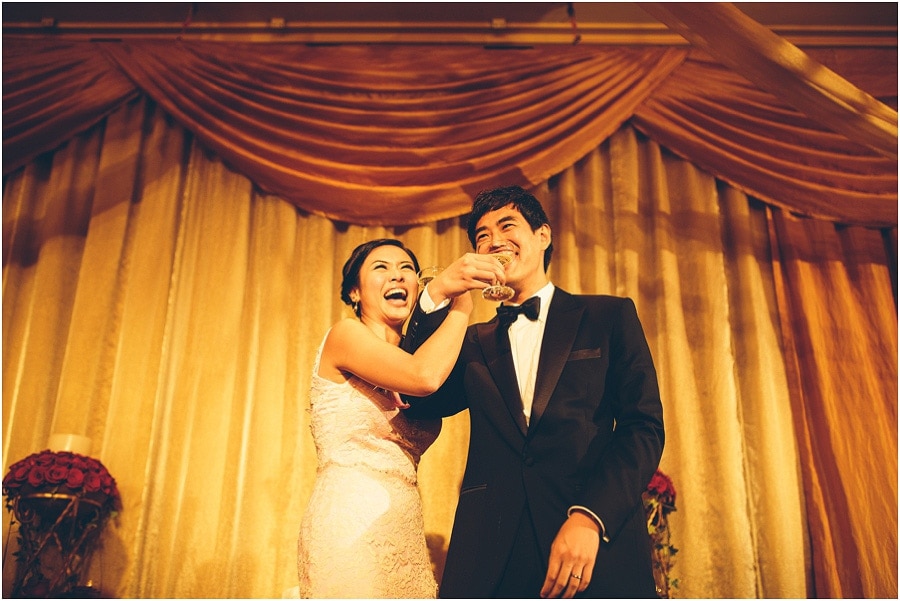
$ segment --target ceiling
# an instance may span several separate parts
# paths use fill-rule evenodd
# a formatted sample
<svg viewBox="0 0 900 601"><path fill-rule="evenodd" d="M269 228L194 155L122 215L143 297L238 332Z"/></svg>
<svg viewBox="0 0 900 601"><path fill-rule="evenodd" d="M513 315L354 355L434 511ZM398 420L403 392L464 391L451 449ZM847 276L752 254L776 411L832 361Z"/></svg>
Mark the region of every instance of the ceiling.
<svg viewBox="0 0 900 601"><path fill-rule="evenodd" d="M3 34L79 37L163 36L176 32L200 39L230 39L343 42L360 41L477 43L500 36L515 41L516 36L529 36L534 41L571 43L573 24L568 12L571 6L578 32L585 43L683 43L681 39L641 8L639 3L623 2L595 3L490 2L428 3L406 2L284 2L154 3L2 2ZM858 3L848 2L754 2L734 4L753 19L799 44L860 45L896 45L898 4L894 2Z"/></svg>
<svg viewBox="0 0 900 601"><path fill-rule="evenodd" d="M272 18L303 22L353 21L362 22L423 22L434 21L457 22L491 21L496 18L503 18L510 22L569 22L566 3L518 2L498 3L486 2L432 3L400 2L283 2L155 3L3 2L3 22L39 22L45 18L52 18L61 23L110 22L171 22L182 23L193 8L193 23L267 22ZM744 12L764 25L897 25L897 3L822 2L813 4L801 2L735 3ZM652 23L657 22L635 2L577 3L572 3L578 19L587 22L632 23Z"/></svg>

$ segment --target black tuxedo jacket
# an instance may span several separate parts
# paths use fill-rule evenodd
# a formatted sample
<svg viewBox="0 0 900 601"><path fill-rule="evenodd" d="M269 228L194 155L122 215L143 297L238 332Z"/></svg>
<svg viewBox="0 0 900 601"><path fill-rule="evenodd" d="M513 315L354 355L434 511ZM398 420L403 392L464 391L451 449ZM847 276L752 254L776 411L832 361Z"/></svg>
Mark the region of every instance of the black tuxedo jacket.
<svg viewBox="0 0 900 601"><path fill-rule="evenodd" d="M436 418L469 409L470 429L469 451L441 586L442 598L491 598L507 566L507 561L524 510L530 512L545 565L552 542L572 506L586 506L604 521L608 541L601 542L591 586L581 597L655 597L649 543L641 495L658 466L664 443L662 409L654 364L632 300L609 296L576 296L557 288L551 301L540 355L530 425L526 426L507 333L498 331L498 320L469 326L456 366L440 390L425 398L407 397L409 418ZM434 331L446 315L446 309L427 315L415 308L402 346L411 352Z"/></svg>

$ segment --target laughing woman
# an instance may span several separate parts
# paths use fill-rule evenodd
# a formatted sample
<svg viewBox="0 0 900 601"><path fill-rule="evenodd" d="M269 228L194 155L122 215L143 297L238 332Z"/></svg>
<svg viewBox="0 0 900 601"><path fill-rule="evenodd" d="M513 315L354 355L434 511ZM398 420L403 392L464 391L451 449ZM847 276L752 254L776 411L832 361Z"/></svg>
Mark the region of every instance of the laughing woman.
<svg viewBox="0 0 900 601"><path fill-rule="evenodd" d="M399 393L424 396L436 390L449 374L460 348L473 304L466 292L451 298L451 311L440 330L412 355L399 348L403 326L417 300L418 263L413 253L396 239L378 239L359 245L344 265L340 298L352 308L358 319L346 318L334 324L323 340L313 369L310 396L311 428L317 450L318 468L315 486L300 528L298 547L299 593L307 598L435 598L437 588L425 540L421 499L417 486L417 468L420 456L440 433L440 421L415 421L404 418Z"/></svg>

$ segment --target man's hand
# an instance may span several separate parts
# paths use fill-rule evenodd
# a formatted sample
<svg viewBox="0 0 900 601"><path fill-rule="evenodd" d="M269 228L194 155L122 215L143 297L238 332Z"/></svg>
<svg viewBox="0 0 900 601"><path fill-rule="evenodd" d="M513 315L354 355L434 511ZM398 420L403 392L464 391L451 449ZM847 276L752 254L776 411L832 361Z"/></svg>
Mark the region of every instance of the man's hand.
<svg viewBox="0 0 900 601"><path fill-rule="evenodd" d="M442 270L427 286L429 295L437 306L446 299L458 297L462 294L471 290L480 290L496 282L505 283L505 273L501 265L496 259L484 254L467 253Z"/></svg>
<svg viewBox="0 0 900 601"><path fill-rule="evenodd" d="M559 531L551 546L547 575L540 594L542 598L572 598L576 593L584 591L590 583L600 543L599 524L585 512L573 511Z"/></svg>

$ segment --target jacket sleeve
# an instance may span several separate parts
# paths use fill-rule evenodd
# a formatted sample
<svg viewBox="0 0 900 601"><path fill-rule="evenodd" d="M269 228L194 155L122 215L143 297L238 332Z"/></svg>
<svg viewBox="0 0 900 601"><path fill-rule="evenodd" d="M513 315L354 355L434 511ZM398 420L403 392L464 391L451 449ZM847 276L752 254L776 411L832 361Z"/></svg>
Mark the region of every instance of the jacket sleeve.
<svg viewBox="0 0 900 601"><path fill-rule="evenodd" d="M449 313L449 305L443 308L434 311L430 313L426 313L422 310L420 302L417 302L409 321L407 325L406 333L401 342L401 348L412 355L439 327Z"/></svg>
<svg viewBox="0 0 900 601"><path fill-rule="evenodd" d="M610 538L614 539L640 503L641 496L659 464L665 442L662 407L656 372L644 332L631 299L626 299L621 305L616 329L611 342L611 356L615 357L607 376L607 388L604 393L614 405L615 430L612 439L596 462L593 476L587 479L579 504L590 508L600 517Z"/></svg>

